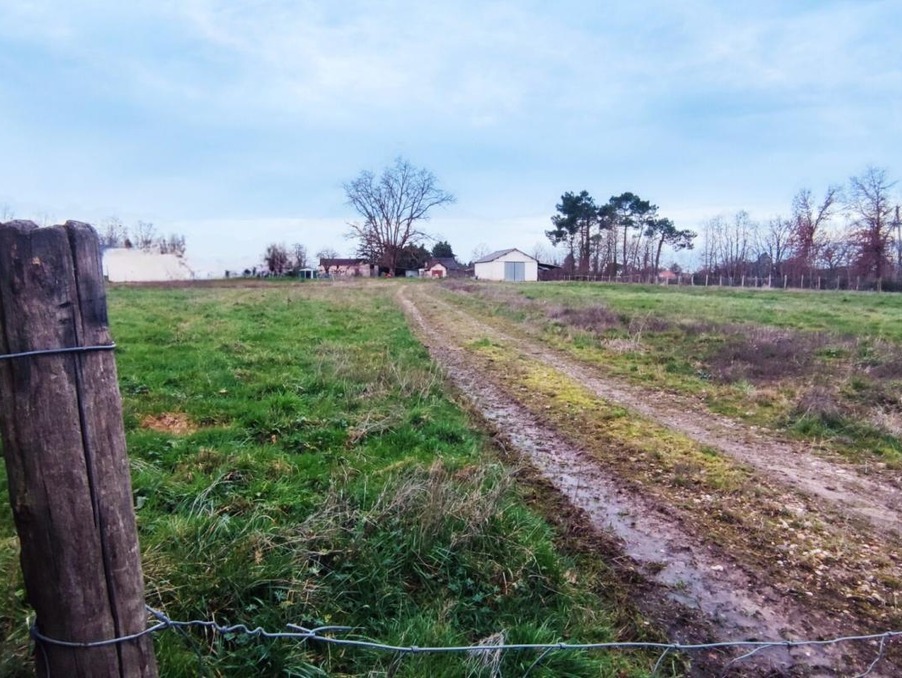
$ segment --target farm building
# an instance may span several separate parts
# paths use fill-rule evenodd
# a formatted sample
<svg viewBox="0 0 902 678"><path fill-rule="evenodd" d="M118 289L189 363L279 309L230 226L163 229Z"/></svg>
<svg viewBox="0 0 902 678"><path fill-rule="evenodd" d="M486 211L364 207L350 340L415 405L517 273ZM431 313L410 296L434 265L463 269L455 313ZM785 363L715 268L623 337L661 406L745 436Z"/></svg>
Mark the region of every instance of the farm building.
<svg viewBox="0 0 902 678"><path fill-rule="evenodd" d="M321 258L318 271L321 276L342 277L374 277L378 275L378 269L363 258Z"/></svg>
<svg viewBox="0 0 902 678"><path fill-rule="evenodd" d="M494 252L476 261L474 265L474 274L476 279L481 280L508 281L538 281L538 263L536 259L517 249L513 248Z"/></svg>
<svg viewBox="0 0 902 678"><path fill-rule="evenodd" d="M435 278L458 277L462 277L466 275L466 268L463 266L452 257L439 257L430 259L426 264L424 271L424 277Z"/></svg>
<svg viewBox="0 0 902 678"><path fill-rule="evenodd" d="M109 282L155 282L193 279L195 275L184 259L173 254L161 254L130 248L109 248L104 251L102 257L102 268L104 276Z"/></svg>

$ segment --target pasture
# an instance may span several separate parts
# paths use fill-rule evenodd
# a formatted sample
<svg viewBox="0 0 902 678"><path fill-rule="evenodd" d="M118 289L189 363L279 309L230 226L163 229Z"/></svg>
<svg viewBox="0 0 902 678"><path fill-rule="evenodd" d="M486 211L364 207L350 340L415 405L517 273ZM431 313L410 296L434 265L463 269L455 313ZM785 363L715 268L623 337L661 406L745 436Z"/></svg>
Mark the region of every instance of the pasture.
<svg viewBox="0 0 902 678"><path fill-rule="evenodd" d="M655 550L651 562L630 554L631 544L586 525L598 522L514 445L470 394L447 377L468 369L560 439L577 447L593 468L635 497L634 522L663 511L678 517L673 534L688 526L703 562L733 562L735 573L714 565L720 585L742 595L740 571L784 594L762 604L769 615L801 614L821 636L849 629L874 632L898 621L895 510L879 506L884 522L867 523L816 497L817 485L775 486L770 472L791 465L786 450L863 474L881 487L897 486L900 464L902 296L867 294L671 288L589 284L480 284L469 282L236 283L232 284L110 288L109 300L149 605L178 620L208 620L283 631L288 624L344 628L335 635L405 646L665 640L687 633L671 607L665 618L655 603L697 594L704 613L705 571L668 584L663 578L682 554ZM166 631L154 637L161 675L496 675L647 676L658 655L635 652L521 652L403 656L371 650L194 631ZM30 675L28 619L4 480L0 516L0 644L0 675ZM684 424L724 416L728 433L701 443ZM669 656L665 675L700 669L696 657ZM604 389L619 384L626 401L610 400ZM420 341L429 330L431 355Z"/></svg>
<svg viewBox="0 0 902 678"><path fill-rule="evenodd" d="M279 631L289 624L350 627L346 637L417 646L470 644L503 632L506 642L554 642L574 638L586 641L647 638L650 634L632 610L616 603L607 568L572 547L543 516L534 491L515 482L514 471L445 384L392 299L393 285L276 284L252 287L114 287L109 290L111 329L115 340L148 603L176 620L211 619ZM170 631L154 636L161 676L312 675L489 675L492 663L463 654L413 657L287 641ZM0 587L0 675L31 675L26 609L4 479L0 507L0 565L5 576ZM640 656L572 653L546 657L532 675L644 675L648 660ZM507 673L520 674L537 659L534 653L508 653L501 666Z"/></svg>

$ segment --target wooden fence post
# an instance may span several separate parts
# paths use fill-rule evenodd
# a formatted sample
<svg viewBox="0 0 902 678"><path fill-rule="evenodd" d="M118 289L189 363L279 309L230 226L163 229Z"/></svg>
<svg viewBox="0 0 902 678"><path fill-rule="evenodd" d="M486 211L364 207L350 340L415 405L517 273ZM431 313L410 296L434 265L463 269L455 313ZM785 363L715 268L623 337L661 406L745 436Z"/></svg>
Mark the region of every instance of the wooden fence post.
<svg viewBox="0 0 902 678"><path fill-rule="evenodd" d="M21 546L21 561L28 601L36 612L36 631L53 640L83 643L108 640L145 631L144 590L114 353L110 349L5 358L0 361L0 431L9 480L10 499ZM31 222L18 221L0 225L0 355L65 348L110 345L98 236L88 224L68 221L65 226L38 228ZM151 637L147 635L135 640L91 648L71 648L38 639L35 659L39 676L157 676Z"/></svg>

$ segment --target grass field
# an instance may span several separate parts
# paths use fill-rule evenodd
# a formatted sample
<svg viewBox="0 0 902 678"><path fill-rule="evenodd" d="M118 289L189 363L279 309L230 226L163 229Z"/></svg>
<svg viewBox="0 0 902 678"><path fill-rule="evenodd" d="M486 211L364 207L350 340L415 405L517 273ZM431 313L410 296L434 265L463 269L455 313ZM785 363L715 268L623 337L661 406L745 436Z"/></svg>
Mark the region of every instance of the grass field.
<svg viewBox="0 0 902 678"><path fill-rule="evenodd" d="M613 285L590 283L498 285L452 282L447 287L457 301L486 316L516 321L522 330L621 377L654 388L697 396L712 410L798 436L859 463L877 463L899 468L902 462L902 295L888 294Z"/></svg>
<svg viewBox="0 0 902 678"><path fill-rule="evenodd" d="M280 630L287 624L353 626L350 637L417 646L470 644L502 632L509 643L622 640L648 637L641 620L618 598L617 585L605 565L565 540L541 515L542 497L512 479L512 471L453 398L392 300L393 285L276 285L252 288L112 288L109 296L146 581L148 603L176 619L210 619ZM154 638L162 676L327 675L492 676L492 662L463 655L405 657L298 643L169 631ZM0 587L0 675L30 675L27 617L4 479L0 507L0 565L5 576ZM548 655L533 667L530 676L645 676L652 661L646 656L559 652ZM501 659L504 675L522 675L538 655L510 652Z"/></svg>

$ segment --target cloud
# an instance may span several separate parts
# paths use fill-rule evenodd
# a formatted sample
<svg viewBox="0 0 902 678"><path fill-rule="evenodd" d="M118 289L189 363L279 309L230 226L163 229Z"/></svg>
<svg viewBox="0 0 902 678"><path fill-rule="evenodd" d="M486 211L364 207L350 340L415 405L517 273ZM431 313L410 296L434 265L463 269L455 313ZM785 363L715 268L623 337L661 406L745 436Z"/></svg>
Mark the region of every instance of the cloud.
<svg viewBox="0 0 902 678"><path fill-rule="evenodd" d="M0 200L26 210L102 217L112 213L158 222L217 222L242 231L242 219L347 218L340 184L365 168L377 170L399 153L433 170L461 201L434 220L458 220L446 234L497 232L498 246L529 246L542 232L561 192L586 188L599 198L630 189L680 214L786 204L801 182L817 189L875 163L895 172L902 147L896 128L902 105L902 45L893 33L902 21L902 6L889 0L727 3L710 0L615 2L512 0L451 2L268 0L78 0L6 0L0 4L0 144ZM514 223L523 215L543 215L536 221ZM259 230L261 239L281 231Z"/></svg>

